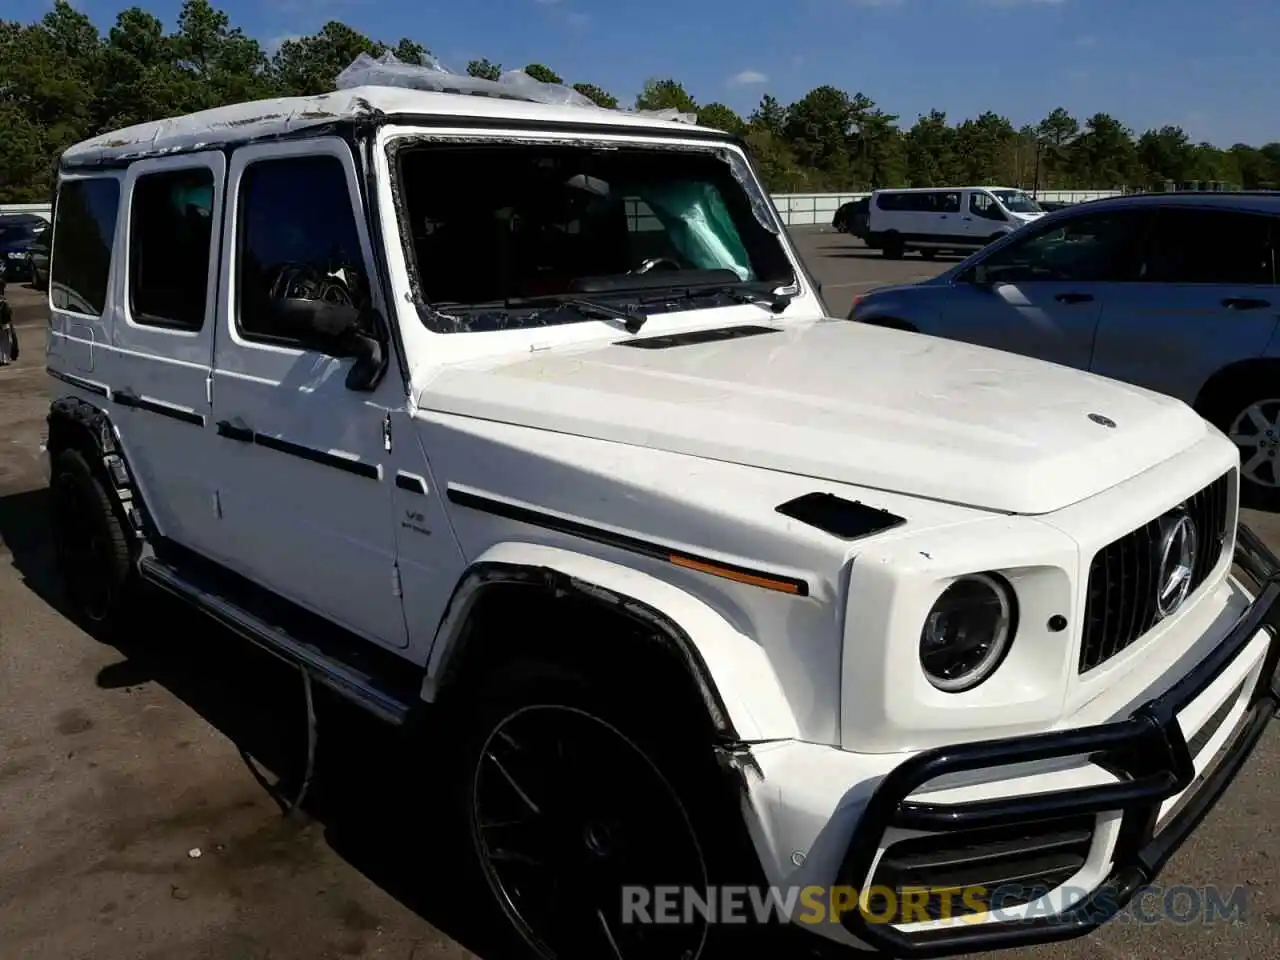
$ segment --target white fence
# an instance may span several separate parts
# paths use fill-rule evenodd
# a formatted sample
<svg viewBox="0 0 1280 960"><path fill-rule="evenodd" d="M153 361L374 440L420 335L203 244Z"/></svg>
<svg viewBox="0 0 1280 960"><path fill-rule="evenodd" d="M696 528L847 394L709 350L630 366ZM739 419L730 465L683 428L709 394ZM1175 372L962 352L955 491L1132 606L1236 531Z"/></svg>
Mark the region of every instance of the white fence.
<svg viewBox="0 0 1280 960"><path fill-rule="evenodd" d="M801 194L773 194L772 199L784 221L789 225L829 225L837 209L845 203L868 196L868 192ZM1097 190L1093 191L1040 191L1036 196L1045 202L1064 203L1076 203L1122 195L1122 190Z"/></svg>
<svg viewBox="0 0 1280 960"><path fill-rule="evenodd" d="M773 194L772 199L784 222L791 226L814 225L830 225L836 210L843 204L870 195L866 192L850 192L846 193L797 194ZM1120 195L1122 190L1098 190L1094 191L1040 191L1037 196L1043 201L1074 203ZM50 215L50 204L0 204L0 214L13 213L36 213L48 219Z"/></svg>

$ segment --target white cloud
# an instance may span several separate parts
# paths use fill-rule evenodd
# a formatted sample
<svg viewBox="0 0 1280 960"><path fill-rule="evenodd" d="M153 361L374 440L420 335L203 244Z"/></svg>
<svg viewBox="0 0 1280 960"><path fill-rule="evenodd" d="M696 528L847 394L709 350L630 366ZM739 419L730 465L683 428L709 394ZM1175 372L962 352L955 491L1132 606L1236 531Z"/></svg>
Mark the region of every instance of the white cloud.
<svg viewBox="0 0 1280 960"><path fill-rule="evenodd" d="M768 79L767 75L759 71L751 69L746 69L736 74L729 78L729 85L734 86L741 86L766 83Z"/></svg>

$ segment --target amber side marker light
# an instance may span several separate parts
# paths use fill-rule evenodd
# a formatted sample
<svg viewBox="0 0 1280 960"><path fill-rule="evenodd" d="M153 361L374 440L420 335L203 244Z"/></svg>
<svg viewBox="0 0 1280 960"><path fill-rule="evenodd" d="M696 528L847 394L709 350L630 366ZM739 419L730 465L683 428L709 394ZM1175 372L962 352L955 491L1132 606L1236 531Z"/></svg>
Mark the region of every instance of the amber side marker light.
<svg viewBox="0 0 1280 960"><path fill-rule="evenodd" d="M805 585L797 581L778 579L722 565L675 554L669 554L667 559L673 565L746 584L798 596L805 596L808 592Z"/></svg>

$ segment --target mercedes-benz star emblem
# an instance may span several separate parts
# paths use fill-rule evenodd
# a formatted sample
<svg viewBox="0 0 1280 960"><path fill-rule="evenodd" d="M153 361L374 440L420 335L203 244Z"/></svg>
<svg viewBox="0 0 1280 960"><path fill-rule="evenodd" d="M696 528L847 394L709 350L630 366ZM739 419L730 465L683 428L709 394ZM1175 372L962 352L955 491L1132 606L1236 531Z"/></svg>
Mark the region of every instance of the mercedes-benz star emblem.
<svg viewBox="0 0 1280 960"><path fill-rule="evenodd" d="M1198 534L1191 516L1185 512L1179 511L1167 515L1159 520L1160 532L1156 605L1161 617L1167 617L1177 610L1186 599L1192 586L1192 576L1198 553Z"/></svg>
<svg viewBox="0 0 1280 960"><path fill-rule="evenodd" d="M1110 428L1114 428L1118 425L1113 420L1103 415L1095 413L1091 413L1087 415L1091 421L1102 426Z"/></svg>

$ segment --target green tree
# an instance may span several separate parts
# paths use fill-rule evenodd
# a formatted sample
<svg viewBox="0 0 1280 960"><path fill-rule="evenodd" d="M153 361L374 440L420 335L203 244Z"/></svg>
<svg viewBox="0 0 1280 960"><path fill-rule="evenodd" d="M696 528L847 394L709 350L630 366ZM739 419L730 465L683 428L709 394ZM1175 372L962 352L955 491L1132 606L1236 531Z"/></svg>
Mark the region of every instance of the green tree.
<svg viewBox="0 0 1280 960"><path fill-rule="evenodd" d="M337 21L329 21L314 35L284 42L273 58L272 65L278 89L288 95L313 95L333 90L337 76L345 68L362 52L376 57L381 51L380 46L364 35Z"/></svg>
<svg viewBox="0 0 1280 960"><path fill-rule="evenodd" d="M524 68L524 72L534 79L544 83L559 85L564 83L563 79L551 69L540 63L531 63Z"/></svg>
<svg viewBox="0 0 1280 960"><path fill-rule="evenodd" d="M1069 163L1077 181L1102 189L1119 188L1131 183L1139 172L1136 150L1131 131L1109 114L1097 113L1086 122L1084 130L1071 144Z"/></svg>
<svg viewBox="0 0 1280 960"><path fill-rule="evenodd" d="M608 109L615 109L618 105L617 98L595 85L588 83L574 83L573 89L593 102L598 106Z"/></svg>
<svg viewBox="0 0 1280 960"><path fill-rule="evenodd" d="M493 63L486 59L476 59L469 62L466 69L467 74L475 78L496 81L500 78L502 72L501 65Z"/></svg>
<svg viewBox="0 0 1280 960"><path fill-rule="evenodd" d="M698 109L696 103L681 84L673 79L651 79L646 80L643 88L636 101L636 108L642 110L657 110L674 109L684 113L696 113Z"/></svg>
<svg viewBox="0 0 1280 960"><path fill-rule="evenodd" d="M1042 183L1063 186L1067 180L1071 142L1078 136L1080 129L1079 122L1062 107L1057 107L1038 124L1035 131L1037 143L1037 162L1039 181L1037 187Z"/></svg>
<svg viewBox="0 0 1280 960"><path fill-rule="evenodd" d="M948 122L945 112L934 110L927 115L921 115L905 136L905 151L906 181L910 186L917 187L942 186L954 182L955 158L955 132Z"/></svg>
<svg viewBox="0 0 1280 960"><path fill-rule="evenodd" d="M787 115L786 108L782 106L776 98L766 93L761 99L758 106L748 119L749 124L753 127L763 129L776 138L784 138Z"/></svg>
<svg viewBox="0 0 1280 960"><path fill-rule="evenodd" d="M1185 132L1178 126L1165 126L1155 130L1147 130L1137 141L1135 153L1137 160L1144 169L1149 186L1159 186L1164 180L1172 180L1176 183L1191 179L1197 162L1196 150Z"/></svg>
<svg viewBox="0 0 1280 960"><path fill-rule="evenodd" d="M737 113L723 103L716 102L697 108L698 123L704 126L716 128L740 136L745 133L747 125Z"/></svg>

